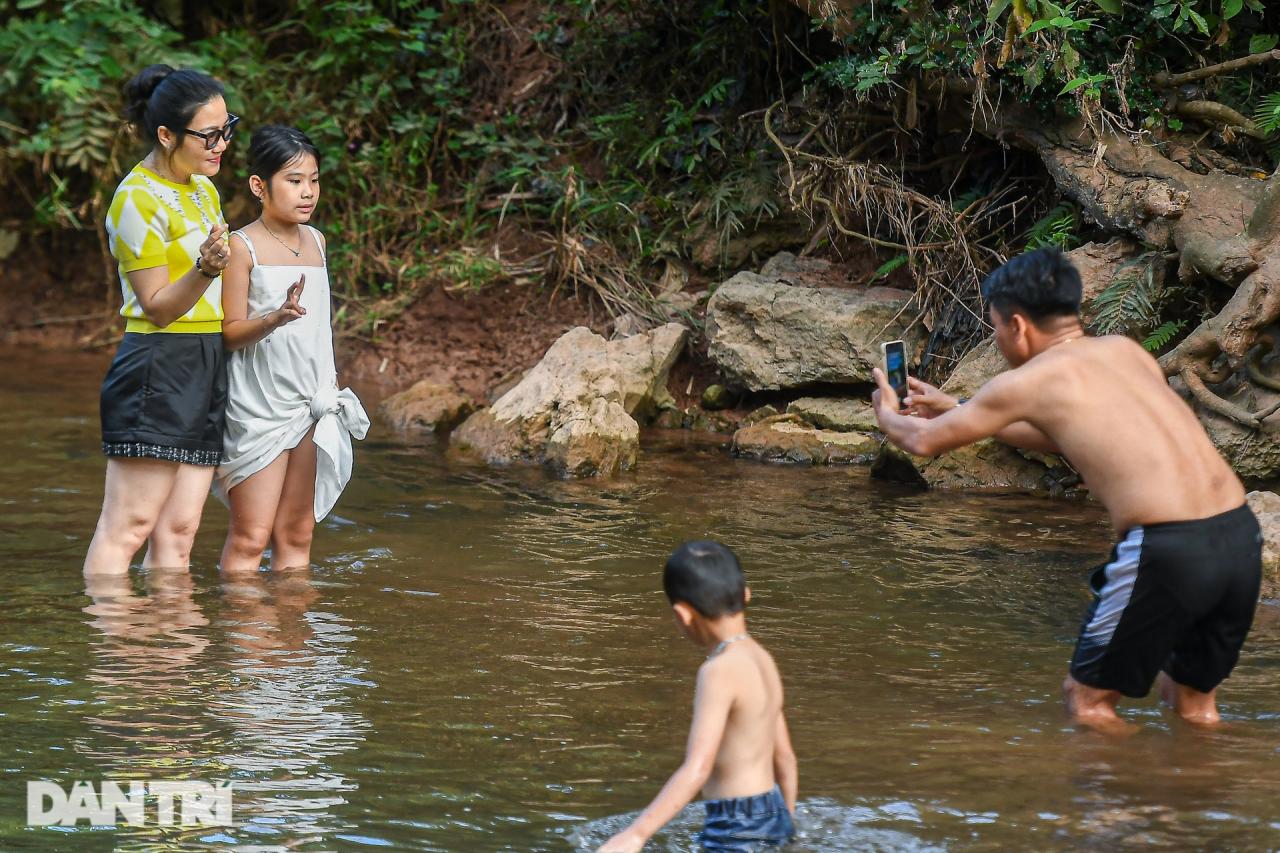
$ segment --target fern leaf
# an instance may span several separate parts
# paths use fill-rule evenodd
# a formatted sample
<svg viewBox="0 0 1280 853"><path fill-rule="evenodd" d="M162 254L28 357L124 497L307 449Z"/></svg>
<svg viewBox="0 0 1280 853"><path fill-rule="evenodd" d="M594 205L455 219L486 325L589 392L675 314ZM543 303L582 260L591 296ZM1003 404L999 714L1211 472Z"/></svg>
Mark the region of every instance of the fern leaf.
<svg viewBox="0 0 1280 853"><path fill-rule="evenodd" d="M1272 93L1261 98L1254 112L1254 119L1260 130L1268 134L1273 133L1280 128L1280 93Z"/></svg>
<svg viewBox="0 0 1280 853"><path fill-rule="evenodd" d="M1092 306L1096 312L1093 327L1100 334L1128 333L1132 330L1150 327L1157 320L1155 304L1160 289L1156 282L1153 266L1149 266L1140 274L1129 273L1119 276L1093 300Z"/></svg>
<svg viewBox="0 0 1280 853"><path fill-rule="evenodd" d="M870 281L875 281L885 277L908 262L908 256L904 254L899 254L878 267Z"/></svg>
<svg viewBox="0 0 1280 853"><path fill-rule="evenodd" d="M1154 330L1149 336L1142 341L1143 348L1150 352L1158 351L1167 345L1187 324L1186 319L1176 321L1167 321Z"/></svg>
<svg viewBox="0 0 1280 853"><path fill-rule="evenodd" d="M1079 226L1078 212L1074 205L1063 203L1055 207L1030 227L1027 233L1026 251L1054 246L1064 250L1075 247L1079 242L1075 233Z"/></svg>

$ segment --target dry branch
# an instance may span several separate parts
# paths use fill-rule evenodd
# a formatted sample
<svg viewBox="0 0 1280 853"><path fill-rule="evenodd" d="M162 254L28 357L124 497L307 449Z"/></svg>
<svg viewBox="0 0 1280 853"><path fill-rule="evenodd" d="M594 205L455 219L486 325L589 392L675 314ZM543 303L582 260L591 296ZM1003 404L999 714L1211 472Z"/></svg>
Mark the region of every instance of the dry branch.
<svg viewBox="0 0 1280 853"><path fill-rule="evenodd" d="M1155 85L1161 88L1170 88L1207 78L1231 73L1255 65L1271 61L1280 60L1280 48L1246 56L1201 68L1175 74L1160 72L1152 78Z"/></svg>

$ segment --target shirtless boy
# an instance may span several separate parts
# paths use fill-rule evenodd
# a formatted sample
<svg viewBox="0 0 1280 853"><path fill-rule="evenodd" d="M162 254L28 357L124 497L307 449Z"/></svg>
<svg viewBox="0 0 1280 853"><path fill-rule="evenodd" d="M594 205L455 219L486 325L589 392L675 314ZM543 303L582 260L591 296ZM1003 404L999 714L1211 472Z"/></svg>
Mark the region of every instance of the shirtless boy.
<svg viewBox="0 0 1280 853"><path fill-rule="evenodd" d="M1013 369L996 376L964 404L922 382L911 380L905 414L881 371L874 373L879 389L872 397L881 429L896 445L913 454L931 456L992 436L1009 445L1066 456L1107 511L1120 537L1108 563L1091 576L1095 598L1081 629L1064 688L1068 710L1082 722L1106 727L1118 723L1115 708L1120 696L1144 697L1159 675L1161 697L1185 719L1201 723L1218 722L1215 690L1233 669L1251 624L1260 588L1261 535L1257 521L1245 503L1243 485L1215 449L1193 412L1170 387L1156 361L1136 343L1122 336L1086 337L1079 317L1080 275L1060 251L1047 249L1020 256L993 272L982 285L998 347Z"/></svg>
<svg viewBox="0 0 1280 853"><path fill-rule="evenodd" d="M706 822L699 839L705 851L754 851L787 842L794 835L793 820L798 781L797 766L783 712L783 691L780 677L771 655L748 634L743 610L751 595L737 559L730 549L714 541L693 541L680 546L667 560L663 585L681 631L709 652L699 671L685 760L652 802L629 827L599 847L600 853L631 853L642 849L646 841L700 793L705 798Z"/></svg>

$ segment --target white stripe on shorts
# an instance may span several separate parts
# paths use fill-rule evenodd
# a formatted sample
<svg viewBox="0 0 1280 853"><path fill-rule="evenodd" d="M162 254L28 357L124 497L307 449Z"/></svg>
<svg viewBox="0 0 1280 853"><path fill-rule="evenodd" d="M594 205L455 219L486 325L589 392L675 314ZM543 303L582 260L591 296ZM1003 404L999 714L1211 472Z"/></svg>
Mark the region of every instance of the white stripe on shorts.
<svg viewBox="0 0 1280 853"><path fill-rule="evenodd" d="M1110 642L1119 624L1121 617L1131 598L1140 562L1144 529L1139 526L1133 528L1118 545L1116 558L1103 569L1107 581L1099 594L1099 600L1092 619L1083 631L1081 639L1090 646L1106 647Z"/></svg>

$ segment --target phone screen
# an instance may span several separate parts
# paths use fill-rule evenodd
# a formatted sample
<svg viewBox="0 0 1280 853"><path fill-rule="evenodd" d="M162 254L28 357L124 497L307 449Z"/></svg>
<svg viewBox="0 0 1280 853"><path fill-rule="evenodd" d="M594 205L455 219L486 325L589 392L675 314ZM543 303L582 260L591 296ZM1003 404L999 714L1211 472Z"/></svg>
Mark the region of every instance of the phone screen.
<svg viewBox="0 0 1280 853"><path fill-rule="evenodd" d="M894 389L898 396L900 401L907 395L908 388L905 349L902 341L887 342L884 347L886 375L889 383Z"/></svg>

